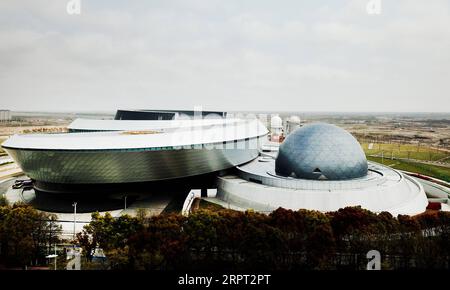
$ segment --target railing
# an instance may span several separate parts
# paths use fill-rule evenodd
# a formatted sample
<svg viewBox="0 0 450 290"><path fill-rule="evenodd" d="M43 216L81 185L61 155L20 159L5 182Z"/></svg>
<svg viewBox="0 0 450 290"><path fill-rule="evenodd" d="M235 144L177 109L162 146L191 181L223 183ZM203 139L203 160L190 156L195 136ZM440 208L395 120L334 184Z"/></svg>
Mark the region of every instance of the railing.
<svg viewBox="0 0 450 290"><path fill-rule="evenodd" d="M192 205L195 199L201 197L201 190L195 189L193 190L191 190L187 196L183 205L182 211L182 215L187 216L190 214Z"/></svg>

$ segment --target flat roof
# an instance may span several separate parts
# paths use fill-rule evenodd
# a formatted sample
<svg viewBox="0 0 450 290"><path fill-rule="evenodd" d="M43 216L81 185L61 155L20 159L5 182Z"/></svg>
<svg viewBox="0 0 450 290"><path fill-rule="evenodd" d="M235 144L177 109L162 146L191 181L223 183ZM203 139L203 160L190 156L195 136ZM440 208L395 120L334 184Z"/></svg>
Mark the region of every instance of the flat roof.
<svg viewBox="0 0 450 290"><path fill-rule="evenodd" d="M71 130L100 131L113 131L136 130L163 130L180 128L219 125L225 125L242 122L242 119L217 119L171 120L102 120L78 118L71 123L67 128Z"/></svg>
<svg viewBox="0 0 450 290"><path fill-rule="evenodd" d="M275 159L267 156L268 157L260 157L248 163L238 166L237 167L238 175L247 180L251 179L260 181L263 185L274 186L283 188L298 189L331 190L346 189L365 188L371 186L376 186L390 182L400 182L403 177L399 172L389 167L373 162L368 162L368 172L366 176L344 180L322 180L306 179L280 176L275 173Z"/></svg>
<svg viewBox="0 0 450 290"><path fill-rule="evenodd" d="M180 127L174 128L172 123L169 127L174 129L167 132L151 132L147 131L137 132L143 128L136 129L130 125L129 130L105 132L67 133L45 134L35 134L15 135L11 137L2 144L2 147L14 149L59 150L100 150L135 149L185 146L226 142L237 140L247 139L265 136L268 132L267 128L257 119L246 120L244 119L237 119L229 120L223 119L217 124L211 124L211 122L220 120L188 120L170 121L168 122L179 122ZM145 129L152 129L156 130L159 126L149 125ZM186 124L195 124L195 121L202 122L196 126L189 126ZM148 122L156 122L160 125L167 121L145 121Z"/></svg>

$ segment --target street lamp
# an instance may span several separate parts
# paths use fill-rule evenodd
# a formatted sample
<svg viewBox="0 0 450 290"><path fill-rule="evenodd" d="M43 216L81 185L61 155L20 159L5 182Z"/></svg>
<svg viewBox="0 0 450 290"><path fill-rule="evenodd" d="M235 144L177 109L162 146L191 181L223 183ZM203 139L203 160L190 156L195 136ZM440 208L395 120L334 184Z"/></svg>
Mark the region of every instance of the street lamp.
<svg viewBox="0 0 450 290"><path fill-rule="evenodd" d="M73 232L73 239L75 242L76 232L76 220L77 206L77 202L75 202L71 205L74 207L74 217Z"/></svg>
<svg viewBox="0 0 450 290"><path fill-rule="evenodd" d="M54 270L57 270L57 259L58 255L56 253L56 244L55 242L54 250L54 254L52 255L48 255L45 257L50 259L53 258L55 259L54 262L55 260L54 265Z"/></svg>

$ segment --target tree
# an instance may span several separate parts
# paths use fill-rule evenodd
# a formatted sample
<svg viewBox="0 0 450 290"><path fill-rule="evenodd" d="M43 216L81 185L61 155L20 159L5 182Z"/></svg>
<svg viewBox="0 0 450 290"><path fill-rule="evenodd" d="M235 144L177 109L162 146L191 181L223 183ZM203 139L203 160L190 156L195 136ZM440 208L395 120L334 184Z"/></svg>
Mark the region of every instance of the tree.
<svg viewBox="0 0 450 290"><path fill-rule="evenodd" d="M305 268L310 269L329 269L345 267L356 269L364 269L367 262L366 253L374 248L382 253L383 267L402 268L412 267L421 268L448 268L449 252L450 214L443 212L429 212L413 217L399 215L397 219L387 212L376 214L358 207L348 207L334 212L324 213L306 210L293 211L280 208L268 215L248 211L244 212L229 210L212 211L208 210L199 210L187 217L177 214L166 214L145 218L134 218L127 216L115 218L108 214L103 215L93 214L92 222L78 235L78 240L88 254L97 246L102 247L108 259L108 266L113 269L174 270L285 270ZM0 211L0 219L5 215Z"/></svg>
<svg viewBox="0 0 450 290"><path fill-rule="evenodd" d="M449 235L450 229L450 215L448 212L426 211L426 212L416 216L414 218L420 226L420 234L416 240L416 246L417 266L420 268L427 269L442 268L449 267L449 260L450 258L448 246L450 243Z"/></svg>
<svg viewBox="0 0 450 290"><path fill-rule="evenodd" d="M184 216L175 214L165 214L152 217L147 221L147 227L131 236L129 240L129 254L132 259L131 263L134 269L145 269L149 270L160 269L188 269L192 266L189 260L189 255L186 234L184 227L186 219Z"/></svg>
<svg viewBox="0 0 450 290"><path fill-rule="evenodd" d="M8 202L5 196L4 195L0 195L0 206L4 206L8 205Z"/></svg>
<svg viewBox="0 0 450 290"><path fill-rule="evenodd" d="M97 212L92 214L92 219L90 223L84 227L82 232L77 234L77 238L80 245L82 246L87 259L91 262L93 250L98 246L101 247L106 254L110 251L115 251L119 248L122 248L126 246L128 242L128 238L137 232L143 229L144 225L140 222L138 218L131 217L128 215L124 215L117 218L113 218L110 213L106 213L102 216Z"/></svg>
<svg viewBox="0 0 450 290"><path fill-rule="evenodd" d="M82 232L77 233L76 237L77 237L78 244L82 247L84 255L89 262L91 262L93 257L93 252L97 246L97 242L92 232L92 227L89 226L91 225L86 225L83 230Z"/></svg>
<svg viewBox="0 0 450 290"><path fill-rule="evenodd" d="M27 265L45 263L46 261L45 256L48 252L48 248L59 241L58 237L62 227L57 225L55 216L38 211L33 208L29 205L20 204L16 204L12 206L0 206L0 259L8 265L13 266L21 266L23 267Z"/></svg>

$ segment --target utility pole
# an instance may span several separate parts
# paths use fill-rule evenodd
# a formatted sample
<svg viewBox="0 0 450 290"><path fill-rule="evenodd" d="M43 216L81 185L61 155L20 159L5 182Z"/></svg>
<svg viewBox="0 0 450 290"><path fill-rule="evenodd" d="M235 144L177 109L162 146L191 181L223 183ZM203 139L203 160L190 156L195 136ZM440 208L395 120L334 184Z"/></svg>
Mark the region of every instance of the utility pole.
<svg viewBox="0 0 450 290"><path fill-rule="evenodd" d="M56 243L55 241L54 250L55 261L54 264L54 270L57 270L57 260L56 247Z"/></svg>
<svg viewBox="0 0 450 290"><path fill-rule="evenodd" d="M77 202L75 202L71 205L74 207L74 217L73 232L73 239L75 242L76 234L76 222L77 206Z"/></svg>
<svg viewBox="0 0 450 290"><path fill-rule="evenodd" d="M125 195L124 198L124 210L128 209L127 208L127 195Z"/></svg>
<svg viewBox="0 0 450 290"><path fill-rule="evenodd" d="M45 257L49 259L53 258L55 259L54 262L54 270L57 270L57 259L58 255L56 253L56 242L55 240L54 250L54 254L52 255L48 255ZM50 260L49 263L50 265Z"/></svg>

